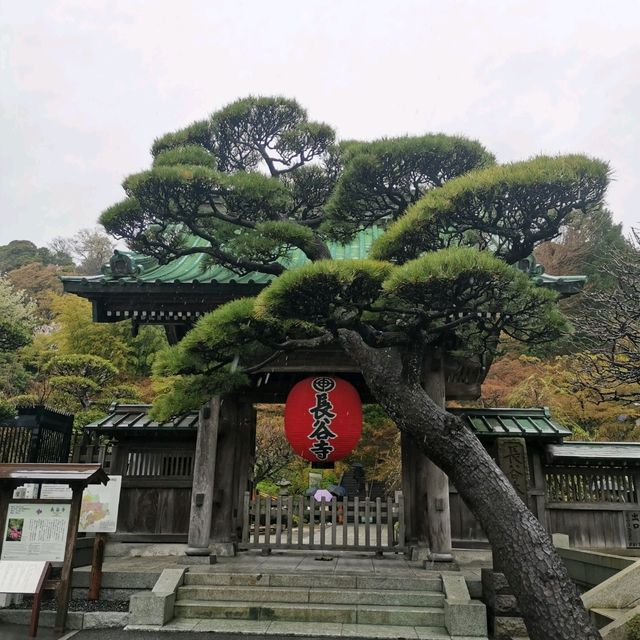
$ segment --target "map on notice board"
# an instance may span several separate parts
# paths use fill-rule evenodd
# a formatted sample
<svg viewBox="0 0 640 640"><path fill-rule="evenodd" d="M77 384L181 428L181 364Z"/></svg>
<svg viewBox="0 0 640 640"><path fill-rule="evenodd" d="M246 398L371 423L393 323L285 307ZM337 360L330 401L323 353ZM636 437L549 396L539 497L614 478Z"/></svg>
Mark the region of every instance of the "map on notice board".
<svg viewBox="0 0 640 640"><path fill-rule="evenodd" d="M116 532L122 476L110 476L107 485L89 485L83 493L79 525L79 531L89 533L111 533Z"/></svg>

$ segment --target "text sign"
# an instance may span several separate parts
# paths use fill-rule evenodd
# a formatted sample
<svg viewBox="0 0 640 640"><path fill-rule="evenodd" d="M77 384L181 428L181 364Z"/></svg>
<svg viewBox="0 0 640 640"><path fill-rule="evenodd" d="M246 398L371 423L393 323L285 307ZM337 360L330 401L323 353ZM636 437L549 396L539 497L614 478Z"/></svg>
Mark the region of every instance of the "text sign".
<svg viewBox="0 0 640 640"><path fill-rule="evenodd" d="M627 548L640 548L640 511L625 511L627 539Z"/></svg>
<svg viewBox="0 0 640 640"><path fill-rule="evenodd" d="M0 562L0 593L31 594L36 594L41 580L47 566L47 561L8 561L4 560Z"/></svg>
<svg viewBox="0 0 640 640"><path fill-rule="evenodd" d="M70 512L70 504L57 504L9 503L7 515L3 530L3 542L0 560L42 560L56 562L64 561L67 532Z"/></svg>
<svg viewBox="0 0 640 640"><path fill-rule="evenodd" d="M527 499L529 484L529 474L526 444L523 438L497 438L498 448L498 462L500 467L522 500L527 504Z"/></svg>

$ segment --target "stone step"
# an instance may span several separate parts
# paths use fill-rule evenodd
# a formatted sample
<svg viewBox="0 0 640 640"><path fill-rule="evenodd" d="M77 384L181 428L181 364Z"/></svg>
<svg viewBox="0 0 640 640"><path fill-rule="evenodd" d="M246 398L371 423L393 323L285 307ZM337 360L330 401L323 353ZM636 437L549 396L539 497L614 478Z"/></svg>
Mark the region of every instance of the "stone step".
<svg viewBox="0 0 640 640"><path fill-rule="evenodd" d="M313 574L239 573L189 571L185 575L185 585L236 586L260 586L298 588L322 588L378 590L402 590L436 592L442 592L442 582L440 577L433 574L427 577L370 576L335 574Z"/></svg>
<svg viewBox="0 0 640 640"><path fill-rule="evenodd" d="M177 600L208 601L241 601L249 603L266 603L275 602L284 603L355 604L388 605L418 607L443 607L444 595L440 592L418 591L311 588L270 587L258 586L229 586L191 585L178 588Z"/></svg>
<svg viewBox="0 0 640 640"><path fill-rule="evenodd" d="M444 626L444 609L437 607L417 607L350 604L280 603L249 603L240 601L208 602L193 600L180 600L175 603L174 614L178 619L184 618L234 619L332 623L440 627Z"/></svg>
<svg viewBox="0 0 640 640"><path fill-rule="evenodd" d="M451 640L451 637L443 626L385 626L365 624L347 624L327 622L320 625L316 622L300 622L212 619L190 618L173 619L163 627L155 627L130 625L126 631L137 631L156 632L155 637L163 638L161 632L194 632L236 635L240 638L246 637L267 636L279 639L288 637L319 638L351 638L355 640L381 640L385 639L402 640ZM467 640L488 640L485 638L475 637Z"/></svg>

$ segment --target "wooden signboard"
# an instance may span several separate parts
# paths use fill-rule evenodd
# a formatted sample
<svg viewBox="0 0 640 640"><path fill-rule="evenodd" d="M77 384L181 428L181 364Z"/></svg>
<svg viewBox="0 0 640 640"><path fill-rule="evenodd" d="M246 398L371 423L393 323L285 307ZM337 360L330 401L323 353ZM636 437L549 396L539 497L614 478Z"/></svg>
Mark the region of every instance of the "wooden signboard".
<svg viewBox="0 0 640 640"><path fill-rule="evenodd" d="M526 444L524 438L518 438L502 437L497 439L498 449L498 462L500 467L518 494L526 505L528 501L529 473Z"/></svg>
<svg viewBox="0 0 640 640"><path fill-rule="evenodd" d="M640 511L625 511L626 527L627 548L640 548Z"/></svg>
<svg viewBox="0 0 640 640"><path fill-rule="evenodd" d="M55 622L55 631L62 632L65 626L71 589L72 562L78 530L83 489L90 484L107 484L109 478L99 464L56 463L52 464L26 463L0 463L0 552L0 564L10 560L25 563L39 557L45 563L50 556L62 564L60 576L56 581L57 607ZM68 485L71 489L71 500L39 500L14 502L13 497L15 489L27 483ZM64 541L62 552L59 544Z"/></svg>
<svg viewBox="0 0 640 640"><path fill-rule="evenodd" d="M1 560L0 565L0 593L9 593L33 595L32 614L29 629L29 637L35 637L37 633L43 587L51 568L50 562L45 561L15 561Z"/></svg>

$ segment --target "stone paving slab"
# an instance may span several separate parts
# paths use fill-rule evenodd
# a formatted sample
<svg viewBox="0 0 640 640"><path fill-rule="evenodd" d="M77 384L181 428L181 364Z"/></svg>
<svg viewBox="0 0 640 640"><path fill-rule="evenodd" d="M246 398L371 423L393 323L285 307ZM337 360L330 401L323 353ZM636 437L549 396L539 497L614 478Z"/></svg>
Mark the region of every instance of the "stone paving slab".
<svg viewBox="0 0 640 640"><path fill-rule="evenodd" d="M360 638L364 637L368 638L381 639L391 638L396 639L409 639L413 640L419 638L414 627L390 626L367 625L363 624L357 624L355 625L343 625L342 637Z"/></svg>
<svg viewBox="0 0 640 640"><path fill-rule="evenodd" d="M340 623L313 623L272 621L265 634L281 637L286 636L309 636L312 632L314 636L323 637L338 637L342 636L342 630L344 625Z"/></svg>
<svg viewBox="0 0 640 640"><path fill-rule="evenodd" d="M127 629L127 634L138 631L165 633L173 632L216 633L243 636L269 636L284 637L291 636L309 638L319 637L330 638L347 638L363 640L383 640L387 639L406 640L452 640L443 627L383 626L379 625L305 622L233 620L212 620L192 619L187 626L184 620L175 620L162 627L147 625L130 625ZM454 640L487 640L482 638L461 638Z"/></svg>
<svg viewBox="0 0 640 640"><path fill-rule="evenodd" d="M192 630L196 632L208 632L231 633L254 634L260 635L265 634L272 623L268 621L249 621L219 620L200 620Z"/></svg>

